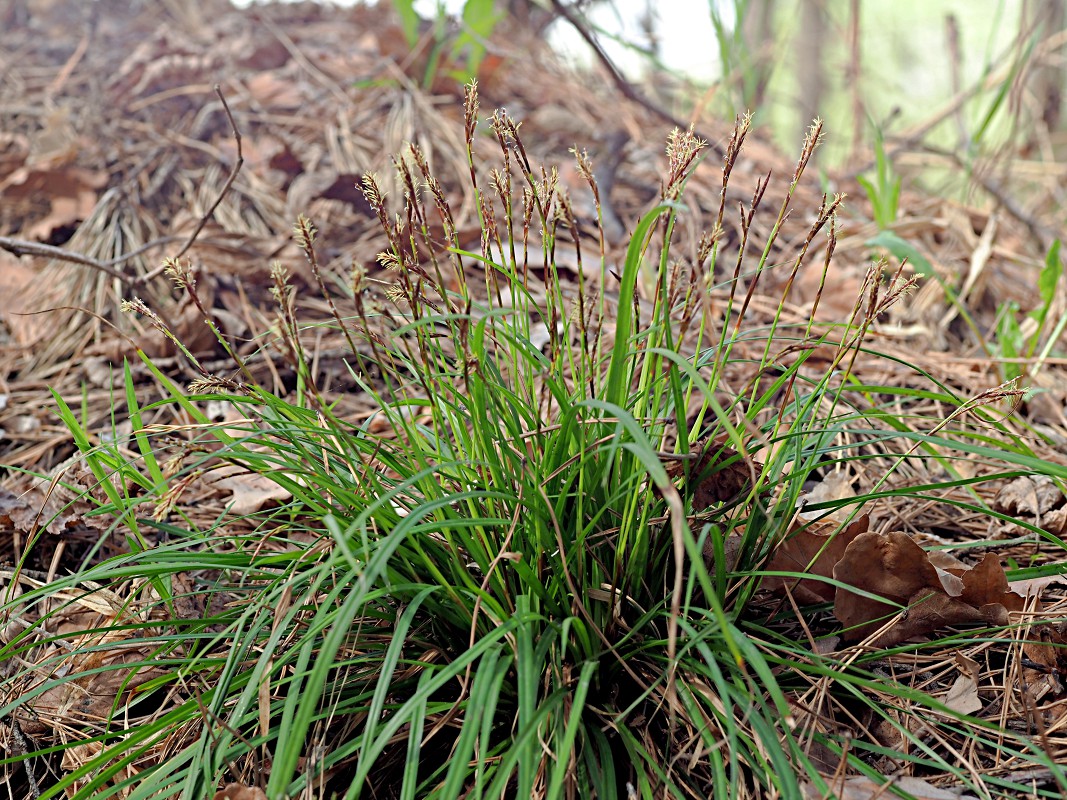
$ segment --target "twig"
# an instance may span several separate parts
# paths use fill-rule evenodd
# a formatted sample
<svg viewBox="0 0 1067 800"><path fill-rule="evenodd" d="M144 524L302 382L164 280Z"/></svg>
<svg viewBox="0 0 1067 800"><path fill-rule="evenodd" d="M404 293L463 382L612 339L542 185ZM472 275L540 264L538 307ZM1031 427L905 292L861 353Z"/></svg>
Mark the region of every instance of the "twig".
<svg viewBox="0 0 1067 800"><path fill-rule="evenodd" d="M232 132L236 142L237 158L218 196L201 218L185 244L173 258L180 259L192 246L212 215L231 188L243 164L242 138L231 111L219 85L215 84L214 90L220 101L231 127ZM165 264L158 267L133 281L137 284L145 284L159 276L166 268Z"/></svg>
<svg viewBox="0 0 1067 800"><path fill-rule="evenodd" d="M849 15L849 63L847 69L847 79L852 89L851 94L853 122L852 140L848 159L849 163L855 160L860 149L864 128L865 106L861 94L862 60L860 43L861 37L861 28L860 23L861 9L859 0L851 0Z"/></svg>
<svg viewBox="0 0 1067 800"><path fill-rule="evenodd" d="M32 751L30 744L18 721L12 717L9 724L12 735L12 749L15 755L25 757ZM34 800L42 795L33 769L32 762L28 757L21 762L25 772L30 797Z"/></svg>
<svg viewBox="0 0 1067 800"><path fill-rule="evenodd" d="M960 43L959 19L952 13L945 16L945 28L946 46L950 55L949 62L951 86L954 95L959 96L962 89L962 56ZM960 149L966 149L968 144L968 136L961 106L957 107L953 115L957 128Z"/></svg>
<svg viewBox="0 0 1067 800"><path fill-rule="evenodd" d="M107 261L102 261L52 245L32 241L0 236L0 248L19 256L24 255L36 256L74 263L89 267L105 273L131 286L136 284L139 280L115 269L116 266L140 255L149 250L185 238L171 235L154 240L144 244L132 251Z"/></svg>
<svg viewBox="0 0 1067 800"><path fill-rule="evenodd" d="M52 245L0 236L0 249L10 252L17 256L30 255L61 260L94 268L126 283L130 283L130 278L110 265L87 256L71 252Z"/></svg>
<svg viewBox="0 0 1067 800"><path fill-rule="evenodd" d="M965 171L970 169L970 178L976 182L1003 207L1008 214L1024 225L1041 247L1045 251L1058 236L1055 232L1042 224L1040 220L1027 210L992 179L969 167L956 153L927 145L921 148L926 152L941 156Z"/></svg>
<svg viewBox="0 0 1067 800"><path fill-rule="evenodd" d="M320 69L302 52L297 44L280 28L276 25L265 15L257 15L257 21L264 25L280 42L294 60L299 65L313 78L333 94L341 103L347 105L352 100L342 87L326 73Z"/></svg>
<svg viewBox="0 0 1067 800"><path fill-rule="evenodd" d="M569 23L592 49L595 55L607 71L612 82L624 96L680 130L688 130L690 126L638 92L636 88L625 78L602 48L591 30L560 0L551 0L552 6L560 16ZM701 135L699 131L693 132L710 143L711 148L721 156L725 153L710 137Z"/></svg>

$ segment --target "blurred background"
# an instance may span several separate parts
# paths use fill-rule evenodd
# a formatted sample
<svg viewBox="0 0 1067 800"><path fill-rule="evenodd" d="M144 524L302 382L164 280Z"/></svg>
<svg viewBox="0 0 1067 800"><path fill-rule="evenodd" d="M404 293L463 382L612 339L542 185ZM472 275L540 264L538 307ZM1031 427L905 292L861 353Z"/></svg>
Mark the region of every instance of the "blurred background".
<svg viewBox="0 0 1067 800"><path fill-rule="evenodd" d="M1062 108L1067 79L1064 50L1067 24L1064 0L903 0L891 3L859 0L587 0L555 4L548 0L377 0L394 6L410 26L418 20L441 36L458 29L481 41L489 52L506 51L508 42L492 35L510 16L536 25L556 52L578 67L593 68L598 58L586 38L567 17L567 11L583 22L605 55L631 80L671 87L679 104L698 103L724 115L753 110L756 124L767 127L783 149L792 150L814 116L822 117L833 134L822 151L823 164L838 166L860 157L859 152L872 137L920 137L933 149L955 150L965 156L994 152L1016 143L1027 149L1051 148L1059 155L1067 147ZM253 5L257 0L238 0L238 5Z"/></svg>

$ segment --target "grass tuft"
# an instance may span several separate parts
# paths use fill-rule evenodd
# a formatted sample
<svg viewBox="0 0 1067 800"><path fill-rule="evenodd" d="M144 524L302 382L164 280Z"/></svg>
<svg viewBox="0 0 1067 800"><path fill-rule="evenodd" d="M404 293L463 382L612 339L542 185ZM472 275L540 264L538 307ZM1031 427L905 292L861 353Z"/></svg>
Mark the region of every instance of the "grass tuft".
<svg viewBox="0 0 1067 800"><path fill-rule="evenodd" d="M1064 778L1037 743L958 712L881 667L884 654L859 645L830 652L824 609L800 609L790 597L769 610L758 590L769 553L797 524L806 482L835 468L885 467L870 494L816 504L806 510L840 514L841 529L887 487L889 479L919 460L943 467L950 477L926 491L963 484L946 451L980 451L1000 429L985 407L1012 394L1010 386L967 403L940 386L928 392L955 409L935 426L892 414L892 389L864 384L853 372L877 318L909 292L914 280L873 264L850 320L827 327L789 315L789 291L801 269L821 270L819 297L830 273L841 197L825 198L789 261L768 260L822 131L815 122L764 241L754 234L768 182L740 207L740 240L723 235L729 182L750 125L739 117L722 166L722 201L690 264L672 258L671 247L686 188L705 146L690 130L671 133L660 202L636 222L622 264L607 263L605 242L586 239L554 171L530 163L516 122L501 110L481 122L474 84L465 102L467 156L481 224L480 241L465 242L424 154L414 147L394 160L403 196L386 198L375 175L363 178L363 193L389 238L378 278L354 266L346 298L334 298L318 261L314 223L299 217L294 233L350 353L351 378L373 405L358 427L339 417L316 372L294 285L279 265L271 273L278 311L271 342L296 377L284 398L255 382L246 363L234 356L239 378L202 373L187 394L145 359L186 423L163 430L135 426L137 453L78 443L106 495L98 503L126 533L128 551L7 601L5 609L40 618L6 641L4 657L21 659L2 713L22 722L64 720L65 732L31 758L63 772L41 796L203 798L230 780L261 786L269 797L566 798L826 796L846 772L881 779L891 755L918 775L940 770L983 797L1022 785L960 766L948 741L959 734L996 739L1002 751ZM289 499L271 511L195 526L182 499L205 475L232 467L272 482ZM110 700L78 719L58 702L96 679L112 681ZM47 628L57 603L94 608L98 623L73 637ZM779 288L778 305L756 325L749 313L770 284ZM237 413L220 425L200 410L205 400L226 400ZM577 275L561 275L555 253L566 246L577 252ZM899 751L857 734L879 726L902 741ZM191 271L175 261L168 271L197 303ZM579 168L600 203L588 158L576 152ZM164 435L184 437L169 459L162 458ZM145 303L128 306L165 330ZM66 424L78 434L77 417L61 404Z"/></svg>

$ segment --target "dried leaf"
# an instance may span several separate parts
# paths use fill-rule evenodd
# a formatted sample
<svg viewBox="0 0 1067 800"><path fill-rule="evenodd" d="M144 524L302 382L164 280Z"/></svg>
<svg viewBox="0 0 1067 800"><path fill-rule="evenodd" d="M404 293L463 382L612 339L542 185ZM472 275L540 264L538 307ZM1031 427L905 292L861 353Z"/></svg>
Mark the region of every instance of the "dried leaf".
<svg viewBox="0 0 1067 800"><path fill-rule="evenodd" d="M851 640L860 639L877 629L887 617L897 610L894 604L902 605L923 588L940 584L936 570L926 557L922 549L904 533L893 532L885 534L865 533L855 538L833 570L834 577L850 586L867 591L891 601L884 602L843 590L836 592L834 613L846 628L845 638Z"/></svg>
<svg viewBox="0 0 1067 800"><path fill-rule="evenodd" d="M90 499L95 488L100 495L95 477L82 461L62 464L53 472L59 477L55 483L37 479L19 479L12 484L16 491L0 487L0 529L7 528L24 533L33 533L42 527L49 533L56 535L78 528L106 529L114 519L109 515L87 515L99 506Z"/></svg>
<svg viewBox="0 0 1067 800"><path fill-rule="evenodd" d="M848 471L844 469L836 469L828 474L801 496L800 500L805 506L849 499L855 497L853 486L854 476ZM848 506L842 506L834 509L828 516L825 511L801 511L800 516L804 519L812 519L819 518L842 522L850 512Z"/></svg>
<svg viewBox="0 0 1067 800"><path fill-rule="evenodd" d="M224 477L213 481L214 488L232 493L232 502L228 511L235 516L244 516L260 510L271 501L284 502L292 498L290 492L268 477L247 471L238 467L223 467L211 474L215 478L221 473L225 473Z"/></svg>
<svg viewBox="0 0 1067 800"><path fill-rule="evenodd" d="M24 167L7 176L0 184L0 195L5 203L17 204L48 203L49 212L23 229L20 234L21 238L47 241L55 230L76 224L89 216L96 205L100 188L107 184L108 176L105 171L93 171L70 165L58 167L36 168Z"/></svg>
<svg viewBox="0 0 1067 800"><path fill-rule="evenodd" d="M1025 476L1014 479L999 490L993 501L993 508L1003 513L1015 515L1023 515L1033 517L1042 515L1064 504L1065 497L1054 481L1048 476L1038 475L1036 476Z"/></svg>
<svg viewBox="0 0 1067 800"><path fill-rule="evenodd" d="M1043 475L1019 477L1002 487L994 499L992 508L1003 513L1022 518L1045 530L1058 535L1067 530L1067 500L1057 484L1052 478Z"/></svg>
<svg viewBox="0 0 1067 800"><path fill-rule="evenodd" d="M1036 624L1030 630L1023 645L1023 655L1029 662L1029 666L1024 661L1023 678L1024 688L1036 702L1050 692L1055 696L1063 695L1065 689L1059 677L1067 671L1067 622L1054 623Z"/></svg>
<svg viewBox="0 0 1067 800"><path fill-rule="evenodd" d="M1025 598L1034 597L1039 597L1045 588L1056 583L1063 584L1067 584L1067 575L1050 575L1036 578L1011 581L1009 583L1009 587L1011 591Z"/></svg>
<svg viewBox="0 0 1067 800"><path fill-rule="evenodd" d="M66 726L82 723L95 723L110 718L116 708L122 708L143 684L168 674L168 670L161 667L148 667L143 664L152 657L152 648L131 647L133 640L115 641L115 648L111 650L99 650L75 656L70 668L70 678L44 691L26 704L33 714L19 714L19 721L26 734L44 739L61 735ZM139 663L140 666L126 667L122 665Z"/></svg>
<svg viewBox="0 0 1067 800"><path fill-rule="evenodd" d="M799 572L827 578L833 578L835 565L840 561L849 545L869 528L869 517L863 514L841 530L831 523L811 525L795 530L778 544L765 568L769 572ZM787 586L798 603L807 604L833 601L837 590L835 586L822 580L789 578L776 576L768 576L762 581L761 588L782 593Z"/></svg>
<svg viewBox="0 0 1067 800"><path fill-rule="evenodd" d="M944 697L944 702L946 706L962 714L973 714L979 711L983 706L978 691L979 664L961 653L956 653L955 660L961 672Z"/></svg>
<svg viewBox="0 0 1067 800"><path fill-rule="evenodd" d="M276 73L266 72L260 72L250 77L245 84L250 95L258 102L264 106L272 106L279 109L293 109L298 108L308 100L297 84L279 77Z"/></svg>
<svg viewBox="0 0 1067 800"><path fill-rule="evenodd" d="M833 796L841 800L878 800L882 798L897 796L892 787L917 800L977 800L973 795L967 794L962 790L938 788L919 778L904 776L888 779L882 782L876 782L864 776L853 776L842 780L834 776L825 776L826 782L833 791ZM826 795L812 783L806 782L802 785L803 796L812 800L822 800Z"/></svg>
<svg viewBox="0 0 1067 800"><path fill-rule="evenodd" d="M960 571L961 575L934 566L928 554L904 533L891 532L886 534L863 533L851 543L834 569L834 577L852 587L885 598L880 600L842 589L836 593L834 613L846 628L843 635L849 640L863 639L878 630L902 605L905 609L894 626L876 638L874 645L883 647L930 633L939 628L961 623L982 622L993 625L1008 624L1008 610L1021 611L1024 602L1022 597L1010 591L998 559L990 553L976 568Z"/></svg>
<svg viewBox="0 0 1067 800"><path fill-rule="evenodd" d="M961 575L964 587L961 599L970 604L979 607L990 604L999 604L1009 611L1022 611L1025 605L1025 599L1011 590L999 558L992 553L987 553L981 562Z"/></svg>
<svg viewBox="0 0 1067 800"><path fill-rule="evenodd" d="M241 784L232 783L227 785L213 796L213 800L266 800L266 795L262 789Z"/></svg>
<svg viewBox="0 0 1067 800"><path fill-rule="evenodd" d="M689 470L688 488L692 491L693 511L699 513L713 506L734 500L750 488L753 475L762 471L762 464L743 456L733 449L706 437L691 448L698 453ZM676 477L684 471L684 462L675 462L668 466L668 476Z"/></svg>

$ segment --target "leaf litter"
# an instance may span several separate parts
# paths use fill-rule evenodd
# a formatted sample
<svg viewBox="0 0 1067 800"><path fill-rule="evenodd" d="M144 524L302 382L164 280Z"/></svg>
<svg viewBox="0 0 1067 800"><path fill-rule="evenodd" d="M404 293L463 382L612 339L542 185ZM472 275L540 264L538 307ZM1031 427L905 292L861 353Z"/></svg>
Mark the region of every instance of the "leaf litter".
<svg viewBox="0 0 1067 800"><path fill-rule="evenodd" d="M56 102L42 119L13 112L0 142L0 236L51 243L106 261L167 235L189 235L237 156L221 115L206 113L221 64L239 106L248 166L191 251L212 318L221 329L246 340L245 355L261 352L253 340L270 326L266 262L276 258L309 284L303 260L288 235L295 213L308 213L336 248L325 270L342 284L353 261L372 262L385 243L354 185L368 171L391 175L387 157L408 140L424 141L465 215L457 224L477 236L476 207L465 190L461 122L439 95L459 96L459 87L446 81L423 93L412 82L420 76L385 9L262 8L258 19L215 2L197 23L221 34L207 44L199 29L145 4L132 13L102 15L97 44L68 69L56 42L75 52L83 4L59 2L35 9L35 25L49 34L28 40L15 29L0 34L21 56L2 92L12 106L47 95ZM763 590L779 600L832 608L811 649L819 658L865 658L886 681L929 691L958 713L981 715L1006 731L1038 737L1051 758L1067 759L1065 674L1067 645L1063 592L1052 579L1010 581L1002 561L1039 564L1049 556L1038 539L998 546L1028 532L1008 521L998 530L975 528L943 497L883 503L857 514L814 518L802 510L762 566ZM190 377L187 363L150 326L115 312L130 287L103 272L38 255L0 252L0 518L6 558L19 564L28 537L49 536L24 569L3 571L10 598L50 584L87 553L114 521L93 513L104 500L95 476L65 462L74 449L51 415L47 387L82 400L87 428L98 440L109 433L122 359L136 342L178 380ZM510 62L481 77L489 101L530 107L524 129L538 159L564 164L575 141L618 150L609 212L620 220L634 219L656 197L663 126L631 101L562 74L546 53L517 34ZM43 746L72 740L162 672L150 665L153 652L134 637L93 641L99 655L69 659L41 639L21 655L32 668L11 691L31 694L57 662L73 678L35 694L14 717L22 732ZM903 202L908 230L937 265L980 262L980 268L960 276L976 318L991 320L1005 298L1029 304L1027 270L1041 259L1020 224L936 198L912 197ZM967 358L946 318L943 294L933 281L878 326L886 351L921 366L962 398L1001 378L990 358ZM951 735L895 693L883 697L894 721L856 720L828 700L828 684L797 695L801 723L890 747L951 746L996 774L1012 776L1017 766L981 750L975 739ZM59 610L34 601L19 611L24 622L47 617L55 629L91 633L113 623L145 625L161 605L148 588L124 587L137 602L96 585L72 584L54 594ZM752 491L765 465L721 442L699 442L688 472L671 465L675 479L692 476L691 511L712 516ZM1058 535L1065 529L1063 491L1050 477L1025 477L974 484L986 503L1003 514ZM286 499L284 491L234 476L190 483L179 502L191 523L208 526L226 511L245 514ZM197 310L173 298L168 282L143 279L156 269L158 250L125 263L123 274L160 307L213 372L228 366ZM816 319L845 319L861 289L871 224L861 214L848 222L837 253L838 287L820 306ZM873 798L895 788L922 798L963 797L940 777L899 776L888 786L857 775L833 775L841 760L825 753L822 760L842 797ZM325 387L354 422L373 413L345 379L342 344L323 334L309 342ZM803 269L785 315L800 325L823 290L818 270ZM748 154L756 168L741 176L740 193L751 192L754 174L789 171L789 163L757 139ZM720 200L710 164L699 169L686 198L696 212L713 213ZM860 360L852 369L871 383L921 390L913 374ZM283 353L262 353L251 368L284 393L294 382ZM864 476L838 474L815 485L809 505L844 500ZM898 416L940 413L936 400L885 399ZM66 750L61 768L74 770L98 752L90 742ZM130 368L138 398L158 396L152 377L137 363ZM966 562L944 554L945 543L985 542ZM154 411L146 424L181 432L190 421ZM898 481L921 485L937 477L904 463ZM234 782L217 796L254 800L261 790ZM304 296L306 319L330 320L324 304ZM925 651L922 641L953 630L952 644ZM980 632L1007 623L1014 638L985 639ZM1065 441L1062 413L1039 420ZM906 765L887 754L873 765L887 774ZM1063 382L1063 364L1049 362L1041 379ZM756 294L751 313L769 318L775 310ZM700 124L725 141L729 128L711 119ZM803 183L798 189L813 207L820 187ZM738 542L726 542L728 570L737 562ZM143 766L165 755L163 745L142 754ZM1062 466L1058 449L1045 446L1040 455ZM47 478L29 482L14 470L32 469ZM87 676L96 666L143 664ZM183 596L195 596L195 578L186 574ZM25 632L13 621L4 634L6 641ZM805 224L790 220L790 237L802 236ZM725 379L744 386L751 376L731 373ZM194 603L176 616L204 613Z"/></svg>

